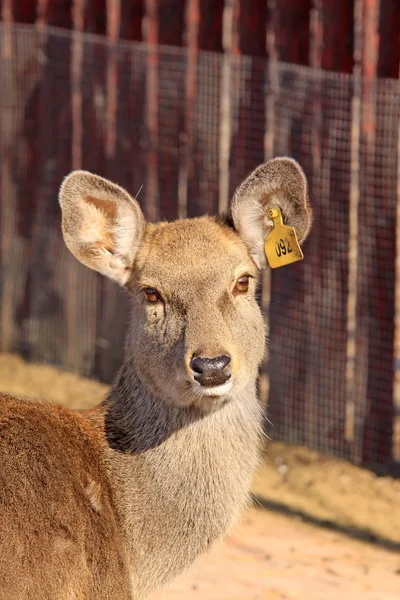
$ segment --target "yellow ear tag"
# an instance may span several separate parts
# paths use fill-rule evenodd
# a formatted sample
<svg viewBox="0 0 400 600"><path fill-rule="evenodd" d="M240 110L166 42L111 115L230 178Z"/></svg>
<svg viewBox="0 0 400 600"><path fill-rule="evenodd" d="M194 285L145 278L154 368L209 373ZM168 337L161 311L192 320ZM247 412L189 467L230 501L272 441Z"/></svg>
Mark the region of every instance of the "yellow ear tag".
<svg viewBox="0 0 400 600"><path fill-rule="evenodd" d="M283 225L282 215L280 209L275 207L268 210L268 217L272 220L274 225L272 230L265 239L265 252L270 268L276 268L281 267L302 260L304 256L299 245L295 229L289 226Z"/></svg>

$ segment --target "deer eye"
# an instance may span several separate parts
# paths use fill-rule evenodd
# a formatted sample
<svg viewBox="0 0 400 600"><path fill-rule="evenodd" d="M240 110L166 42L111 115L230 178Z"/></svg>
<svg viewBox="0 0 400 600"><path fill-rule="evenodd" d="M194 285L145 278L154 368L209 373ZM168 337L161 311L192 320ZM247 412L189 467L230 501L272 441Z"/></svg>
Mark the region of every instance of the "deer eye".
<svg viewBox="0 0 400 600"><path fill-rule="evenodd" d="M245 293L248 291L249 285L249 277L250 276L247 275L240 277L237 281L235 285L235 291L238 293Z"/></svg>
<svg viewBox="0 0 400 600"><path fill-rule="evenodd" d="M156 289L152 288L146 288L143 290L145 295L146 300L150 303L155 303L161 300L161 297L159 293Z"/></svg>

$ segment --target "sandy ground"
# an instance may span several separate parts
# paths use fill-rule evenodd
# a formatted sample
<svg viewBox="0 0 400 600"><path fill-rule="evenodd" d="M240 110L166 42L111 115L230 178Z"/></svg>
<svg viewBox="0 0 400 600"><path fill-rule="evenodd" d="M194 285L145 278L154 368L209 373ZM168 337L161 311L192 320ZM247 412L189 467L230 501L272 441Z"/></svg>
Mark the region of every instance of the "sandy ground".
<svg viewBox="0 0 400 600"><path fill-rule="evenodd" d="M381 600L400 599L400 481L387 477L378 477L368 471L305 449L271 441L267 447L253 486L253 492L263 505L275 510L252 509L237 530L167 590L156 594L151 600L205 599L234 600L238 599L271 600L275 599L312 600ZM11 391L18 395L34 397L63 403L75 409L93 405L107 392L107 386L47 366L26 364L18 357L0 353L0 391ZM316 527L317 523L332 524L334 529ZM364 540L376 540L377 544L369 544Z"/></svg>
<svg viewBox="0 0 400 600"><path fill-rule="evenodd" d="M306 524L295 518L290 518L260 509L251 509L242 524L220 547L216 547L193 567L188 574L175 581L170 588L154 594L151 600L303 600L398 600L400 596L400 555L370 545L352 540L342 534Z"/></svg>

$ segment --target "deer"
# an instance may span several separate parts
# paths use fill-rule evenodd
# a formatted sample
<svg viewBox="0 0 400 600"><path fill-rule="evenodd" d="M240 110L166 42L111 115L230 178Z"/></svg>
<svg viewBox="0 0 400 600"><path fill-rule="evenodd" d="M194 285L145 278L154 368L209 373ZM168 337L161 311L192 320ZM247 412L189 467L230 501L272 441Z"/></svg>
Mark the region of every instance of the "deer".
<svg viewBox="0 0 400 600"><path fill-rule="evenodd" d="M300 242L306 238L312 221L306 178L299 164L290 158L277 157L256 168L235 191L226 213L155 223L147 222L137 201L122 187L84 170L74 171L63 180L59 193L63 236L67 247L80 262L121 284L130 296L130 318L125 341L123 363L106 397L94 408L74 411L63 406L2 394L0 402L0 600L140 600L176 577L229 531L249 504L251 481L259 459L262 435L263 413L257 391L259 368L265 353L267 333L256 292L262 270L268 266L263 243L273 225L267 214L269 207L279 207L285 223L294 227Z"/></svg>

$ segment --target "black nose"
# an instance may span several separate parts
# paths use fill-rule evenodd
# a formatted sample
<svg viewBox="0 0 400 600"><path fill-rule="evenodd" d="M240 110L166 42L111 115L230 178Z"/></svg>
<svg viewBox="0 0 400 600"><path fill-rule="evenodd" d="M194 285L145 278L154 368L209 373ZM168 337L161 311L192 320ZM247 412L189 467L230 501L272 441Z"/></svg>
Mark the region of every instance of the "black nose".
<svg viewBox="0 0 400 600"><path fill-rule="evenodd" d="M192 357L190 364L191 368L195 373L194 377L197 382L206 387L221 385L231 378L231 371L227 368L231 361L231 357L225 355L212 358L200 357Z"/></svg>

